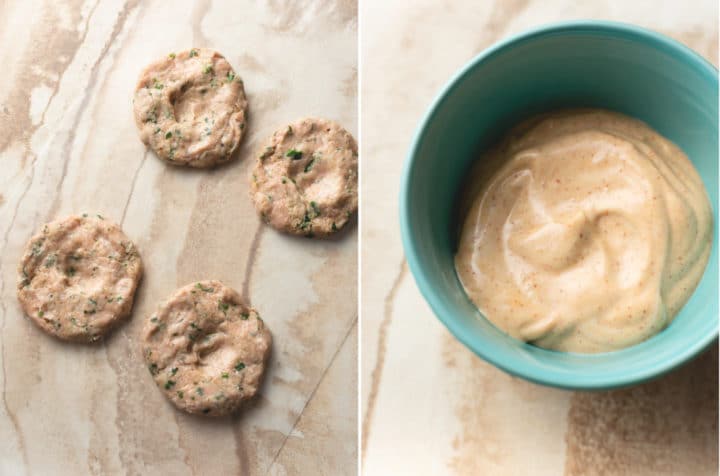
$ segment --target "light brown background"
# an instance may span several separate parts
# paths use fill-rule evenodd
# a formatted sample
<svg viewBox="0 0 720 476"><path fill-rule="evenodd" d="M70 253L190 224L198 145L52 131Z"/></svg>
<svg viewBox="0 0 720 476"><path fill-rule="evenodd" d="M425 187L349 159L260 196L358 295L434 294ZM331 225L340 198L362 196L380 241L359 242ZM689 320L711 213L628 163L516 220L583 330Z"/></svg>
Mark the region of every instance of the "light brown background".
<svg viewBox="0 0 720 476"><path fill-rule="evenodd" d="M356 469L357 385L357 226L335 241L316 241L284 236L261 225L248 197L248 178L256 149L265 137L287 122L310 114L335 119L357 134L357 11L353 1L331 0L288 1L35 0L0 2L0 61L4 73L0 85L0 345L0 475L96 474L165 475L296 474L354 474ZM175 287L203 278L217 278L246 294L274 334L274 351L261 394L238 418L209 421L177 412L158 391L141 359L137 337L143 321ZM15 296L17 261L26 240L47 219L82 211L97 212L119 223L137 244L147 268L131 320L100 346L66 345L46 336L21 315ZM248 131L235 162L211 171L177 169L158 160L139 141L132 117L131 97L140 71L151 60L193 46L209 46L223 53L244 80L250 103Z"/></svg>
<svg viewBox="0 0 720 476"><path fill-rule="evenodd" d="M718 471L718 353L716 347L683 368L659 380L630 389L599 393L576 393L540 387L512 377L483 362L456 341L436 319L420 295L404 261L398 226L397 205L400 171L413 131L430 102L453 72L486 47L503 37L546 22L585 18L609 19L647 26L682 41L717 65L718 47L718 9L716 0L689 1L464 0L361 1L362 46L361 119L363 137L362 198L362 414L364 475L633 475L716 475Z"/></svg>

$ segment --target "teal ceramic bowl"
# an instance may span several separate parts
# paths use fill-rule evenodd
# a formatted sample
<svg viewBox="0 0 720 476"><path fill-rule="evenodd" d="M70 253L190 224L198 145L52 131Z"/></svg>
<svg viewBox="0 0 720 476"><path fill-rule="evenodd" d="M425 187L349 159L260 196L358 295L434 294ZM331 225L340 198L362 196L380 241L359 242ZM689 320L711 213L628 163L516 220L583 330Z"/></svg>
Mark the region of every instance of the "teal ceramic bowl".
<svg viewBox="0 0 720 476"><path fill-rule="evenodd" d="M400 204L401 232L407 260L420 290L439 319L465 345L482 358L509 373L537 383L569 389L607 389L635 384L654 378L691 359L718 339L718 74L714 67L688 48L660 34L629 25L605 22L584 21L551 25L515 36L484 51L458 72L442 90L419 125L402 173ZM453 263L460 217L456 216L458 197L466 174L480 152L494 142L513 125L528 116L552 109L577 106L598 107L618 111L643 121L684 149L703 179L714 210L714 242L708 266L696 291L670 325L663 331L643 343L615 352L599 354L580 354L549 351L513 339L492 325L468 299L457 277Z"/></svg>

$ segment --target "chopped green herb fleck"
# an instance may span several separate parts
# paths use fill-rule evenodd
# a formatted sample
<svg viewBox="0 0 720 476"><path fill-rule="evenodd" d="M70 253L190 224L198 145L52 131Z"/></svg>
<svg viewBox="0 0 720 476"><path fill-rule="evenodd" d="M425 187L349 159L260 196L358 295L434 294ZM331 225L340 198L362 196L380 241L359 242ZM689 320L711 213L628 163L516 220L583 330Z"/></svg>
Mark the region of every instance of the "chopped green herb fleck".
<svg viewBox="0 0 720 476"><path fill-rule="evenodd" d="M165 384L165 388L166 390L169 389L174 386L176 382L172 380L167 380Z"/></svg>
<svg viewBox="0 0 720 476"><path fill-rule="evenodd" d="M173 132L169 131L165 134L165 138L167 139L170 139L172 137L172 133Z"/></svg>
<svg viewBox="0 0 720 476"><path fill-rule="evenodd" d="M171 371L171 376L173 376L177 373L178 369L179 368L172 368Z"/></svg>
<svg viewBox="0 0 720 476"><path fill-rule="evenodd" d="M203 73L208 74L212 72L213 70L213 69L212 65L206 65L204 69L203 68Z"/></svg>
<svg viewBox="0 0 720 476"><path fill-rule="evenodd" d="M231 71L230 70L227 74L227 78L228 82L232 81L235 77L235 74Z"/></svg>
<svg viewBox="0 0 720 476"><path fill-rule="evenodd" d="M318 216L320 216L320 209L316 202L311 200L310 205L314 213L314 218Z"/></svg>
<svg viewBox="0 0 720 476"><path fill-rule="evenodd" d="M228 310L229 306L229 304L219 300L218 303L218 309L223 310L221 311L225 312Z"/></svg>
<svg viewBox="0 0 720 476"><path fill-rule="evenodd" d="M31 252L33 256L37 256L41 254L42 250L43 240L39 240L34 243L32 248L32 252Z"/></svg>
<svg viewBox="0 0 720 476"><path fill-rule="evenodd" d="M240 316L242 320L247 320L249 317L249 313L245 312L242 312Z"/></svg>
<svg viewBox="0 0 720 476"><path fill-rule="evenodd" d="M260 159L263 159L268 157L272 155L274 151L274 148L272 147L266 147L264 152L263 153L260 157Z"/></svg>
<svg viewBox="0 0 720 476"><path fill-rule="evenodd" d="M96 215L100 220L104 220L104 217L102 215L98 214Z"/></svg>
<svg viewBox="0 0 720 476"><path fill-rule="evenodd" d="M156 79L154 79L153 87L156 89L161 90L165 86Z"/></svg>
<svg viewBox="0 0 720 476"><path fill-rule="evenodd" d="M193 49L192 49L189 54L189 58L190 57L198 56L198 54L197 50Z"/></svg>
<svg viewBox="0 0 720 476"><path fill-rule="evenodd" d="M52 254L48 256L45 262L45 266L47 267L51 267L55 265L57 260L57 258L55 254Z"/></svg>
<svg viewBox="0 0 720 476"><path fill-rule="evenodd" d="M312 227L312 223L310 218L307 212L306 212L302 221L298 226L300 229L305 230Z"/></svg>
<svg viewBox="0 0 720 476"><path fill-rule="evenodd" d="M177 395L179 399L183 399L184 397L184 393L182 391L178 391L177 394Z"/></svg>
<svg viewBox="0 0 720 476"><path fill-rule="evenodd" d="M44 315L44 311L40 310L39 312L38 310L38 317L42 318Z"/></svg>
<svg viewBox="0 0 720 476"><path fill-rule="evenodd" d="M171 53L168 56L170 57L168 58L175 59L176 55L175 53Z"/></svg>
<svg viewBox="0 0 720 476"><path fill-rule="evenodd" d="M195 287L205 292L213 292L214 290L213 288L205 287L200 283L198 282Z"/></svg>
<svg viewBox="0 0 720 476"><path fill-rule="evenodd" d="M291 149L286 152L286 156L292 158L292 160L300 160L302 157L302 152L294 149Z"/></svg>
<svg viewBox="0 0 720 476"><path fill-rule="evenodd" d="M196 393L201 396L204 395L204 391L201 387L197 387L196 389Z"/></svg>
<svg viewBox="0 0 720 476"><path fill-rule="evenodd" d="M313 157L304 168L304 172L306 173L312 170L312 168L314 164L315 158Z"/></svg>
<svg viewBox="0 0 720 476"><path fill-rule="evenodd" d="M69 267L66 272L67 275L71 277L73 277L76 273L76 269L73 267Z"/></svg>
<svg viewBox="0 0 720 476"><path fill-rule="evenodd" d="M150 320L150 322L155 323L158 321L157 317L153 316Z"/></svg>
<svg viewBox="0 0 720 476"><path fill-rule="evenodd" d="M229 374L227 372L223 372L221 376L222 376L223 379L227 379L229 378Z"/></svg>
<svg viewBox="0 0 720 476"><path fill-rule="evenodd" d="M337 232L338 230L338 229L335 222L333 222L332 225L331 229L333 232Z"/></svg>
<svg viewBox="0 0 720 476"><path fill-rule="evenodd" d="M282 183L285 184L287 183L287 181L285 177L282 178Z"/></svg>
<svg viewBox="0 0 720 476"><path fill-rule="evenodd" d="M245 364L242 362L240 362L234 367L236 371L240 372L241 371L245 368Z"/></svg>
<svg viewBox="0 0 720 476"><path fill-rule="evenodd" d="M148 366L148 368L149 370L152 375L156 375L158 372L158 368L157 364L153 363Z"/></svg>

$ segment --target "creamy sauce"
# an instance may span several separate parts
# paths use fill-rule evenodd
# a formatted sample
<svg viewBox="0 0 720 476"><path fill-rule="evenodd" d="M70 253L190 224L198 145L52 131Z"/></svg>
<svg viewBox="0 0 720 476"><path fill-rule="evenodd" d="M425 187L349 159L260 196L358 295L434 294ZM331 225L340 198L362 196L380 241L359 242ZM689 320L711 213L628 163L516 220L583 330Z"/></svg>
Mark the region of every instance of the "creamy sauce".
<svg viewBox="0 0 720 476"><path fill-rule="evenodd" d="M470 299L488 319L509 335L545 348L571 352L590 353L611 351L641 342L666 327L693 292L703 273L710 253L712 233L711 207L702 182L690 161L679 148L641 122L619 114L600 110L573 110L542 116L518 125L504 142L484 156L472 174L467 196L468 208L454 265Z"/></svg>

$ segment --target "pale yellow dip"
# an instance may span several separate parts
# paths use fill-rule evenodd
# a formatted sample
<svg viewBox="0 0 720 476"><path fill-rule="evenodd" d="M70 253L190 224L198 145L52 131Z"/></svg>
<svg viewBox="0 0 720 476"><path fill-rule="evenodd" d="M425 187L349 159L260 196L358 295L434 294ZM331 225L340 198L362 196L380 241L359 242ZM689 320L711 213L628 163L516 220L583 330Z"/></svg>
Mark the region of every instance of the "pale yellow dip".
<svg viewBox="0 0 720 476"><path fill-rule="evenodd" d="M623 115L601 110L573 110L542 116L519 125L502 144L483 156L471 176L466 215L454 264L470 299L488 319L509 335L544 348L583 353L606 352L636 344L659 332L671 321L693 292L705 269L710 254L712 231L711 207L701 179L686 155L679 148L643 123Z"/></svg>

